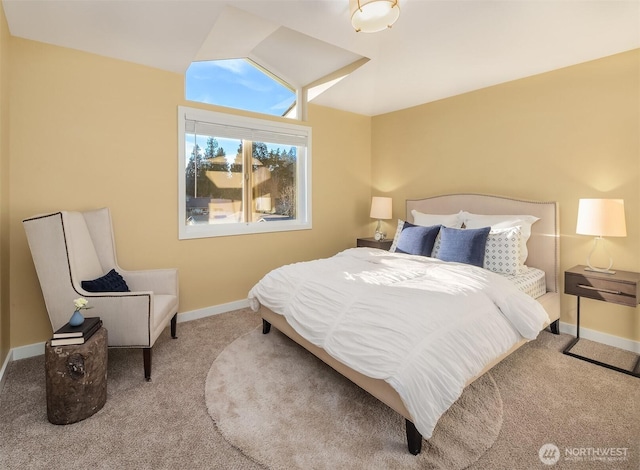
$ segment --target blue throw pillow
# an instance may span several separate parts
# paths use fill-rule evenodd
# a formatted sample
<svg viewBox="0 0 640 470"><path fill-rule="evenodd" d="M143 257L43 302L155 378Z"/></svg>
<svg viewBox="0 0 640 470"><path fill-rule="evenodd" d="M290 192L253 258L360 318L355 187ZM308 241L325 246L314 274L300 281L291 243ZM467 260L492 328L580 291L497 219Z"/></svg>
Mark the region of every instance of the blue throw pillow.
<svg viewBox="0 0 640 470"><path fill-rule="evenodd" d="M130 291L123 277L116 271L112 269L105 275L95 280L81 281L81 285L83 289L89 292L128 292Z"/></svg>
<svg viewBox="0 0 640 470"><path fill-rule="evenodd" d="M396 252L425 256L431 256L437 235L442 225L426 226L418 226L405 221L397 243Z"/></svg>
<svg viewBox="0 0 640 470"><path fill-rule="evenodd" d="M457 229L444 227L441 229L440 248L436 258L446 261L458 262L483 267L486 244L491 227L487 227L475 229Z"/></svg>

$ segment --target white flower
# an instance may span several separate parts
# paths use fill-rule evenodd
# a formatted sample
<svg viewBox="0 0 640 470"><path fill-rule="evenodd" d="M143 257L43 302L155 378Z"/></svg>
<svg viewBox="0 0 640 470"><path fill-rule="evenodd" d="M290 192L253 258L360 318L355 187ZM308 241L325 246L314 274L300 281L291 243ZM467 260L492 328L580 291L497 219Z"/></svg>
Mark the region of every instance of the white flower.
<svg viewBox="0 0 640 470"><path fill-rule="evenodd" d="M84 298L76 298L78 299L74 299L74 303L75 307L76 310L87 309L92 308L88 306L88 301Z"/></svg>

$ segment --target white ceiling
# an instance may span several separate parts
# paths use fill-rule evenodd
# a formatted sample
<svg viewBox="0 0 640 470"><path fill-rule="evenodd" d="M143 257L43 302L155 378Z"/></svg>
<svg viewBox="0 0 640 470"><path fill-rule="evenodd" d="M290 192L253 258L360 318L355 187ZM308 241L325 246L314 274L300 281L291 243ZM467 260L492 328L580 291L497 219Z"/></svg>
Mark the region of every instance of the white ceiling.
<svg viewBox="0 0 640 470"><path fill-rule="evenodd" d="M191 61L248 56L294 85L303 86L364 57L370 60L314 99L314 103L367 115L377 115L606 56L640 47L640 1L596 0L476 0L464 1L400 0L401 16L393 28L374 34L356 33L350 25L348 0L2 0L11 35L94 53L184 74Z"/></svg>

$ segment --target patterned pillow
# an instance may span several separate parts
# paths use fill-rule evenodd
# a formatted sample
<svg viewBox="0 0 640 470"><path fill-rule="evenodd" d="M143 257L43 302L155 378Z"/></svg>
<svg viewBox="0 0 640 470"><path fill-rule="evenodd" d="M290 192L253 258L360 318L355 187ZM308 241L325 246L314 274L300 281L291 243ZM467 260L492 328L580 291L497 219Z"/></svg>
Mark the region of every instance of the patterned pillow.
<svg viewBox="0 0 640 470"><path fill-rule="evenodd" d="M485 250L485 254L483 267L491 271L502 274L515 275L521 271L522 265L520 258L521 237L522 233L521 229L519 226L503 229L492 229L488 235Z"/></svg>
<svg viewBox="0 0 640 470"><path fill-rule="evenodd" d="M432 252L431 257L438 258L439 250L440 252L441 242L441 232L439 232L435 240L434 245Z"/></svg>
<svg viewBox="0 0 640 470"><path fill-rule="evenodd" d="M466 228L476 228L489 226L493 229L508 228L520 226L522 231L520 250L520 257L521 265L524 265L528 255L527 242L531 235L531 226L540 218L530 215L483 215L464 212L460 215Z"/></svg>
<svg viewBox="0 0 640 470"><path fill-rule="evenodd" d="M396 232L391 246L389 250L391 252L395 252L397 247L397 244L405 222L404 220L398 219L398 222Z"/></svg>

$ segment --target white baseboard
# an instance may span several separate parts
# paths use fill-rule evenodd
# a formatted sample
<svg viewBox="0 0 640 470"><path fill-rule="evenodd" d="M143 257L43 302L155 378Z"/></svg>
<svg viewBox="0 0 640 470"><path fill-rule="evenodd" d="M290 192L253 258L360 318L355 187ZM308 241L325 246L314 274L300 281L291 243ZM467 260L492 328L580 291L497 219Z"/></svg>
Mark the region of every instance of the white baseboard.
<svg viewBox="0 0 640 470"><path fill-rule="evenodd" d="M6 372L8 365L12 360L13 352L14 351L10 350L6 357L1 369L0 370L0 393L3 389L6 377Z"/></svg>
<svg viewBox="0 0 640 470"><path fill-rule="evenodd" d="M581 330L581 337L586 339L640 354L640 342L623 338L582 327ZM181 313L178 314L177 321L179 323L190 321L244 308L249 306L247 299L241 300ZM3 388L7 367L10 362L44 354L44 348L45 342L38 343L17 347L10 350L0 370L0 392ZM560 322L560 332L575 336L576 332L576 325Z"/></svg>
<svg viewBox="0 0 640 470"><path fill-rule="evenodd" d="M45 342L38 343L14 348L10 350L0 371L0 391L2 390L6 376L6 373L9 363L16 360L27 358L44 354L44 350Z"/></svg>
<svg viewBox="0 0 640 470"><path fill-rule="evenodd" d="M598 331L582 327L580 329L580 336L585 339L604 344L635 353L640 355L640 342L612 335ZM577 325L560 322L560 332L576 336Z"/></svg>
<svg viewBox="0 0 640 470"><path fill-rule="evenodd" d="M177 322L180 323L194 320L249 307L248 299L241 300L181 313L177 315ZM0 392L2 389L6 374L6 370L10 362L44 354L45 341L33 344L17 347L10 350L0 371Z"/></svg>
<svg viewBox="0 0 640 470"><path fill-rule="evenodd" d="M180 323L190 321L215 315L249 307L248 299L244 299L228 303L217 305L187 312L179 313L177 317L177 322Z"/></svg>
<svg viewBox="0 0 640 470"><path fill-rule="evenodd" d="M43 355L45 350L44 348L46 342L42 342L33 344L14 348L13 351L13 360L18 360L40 355Z"/></svg>

